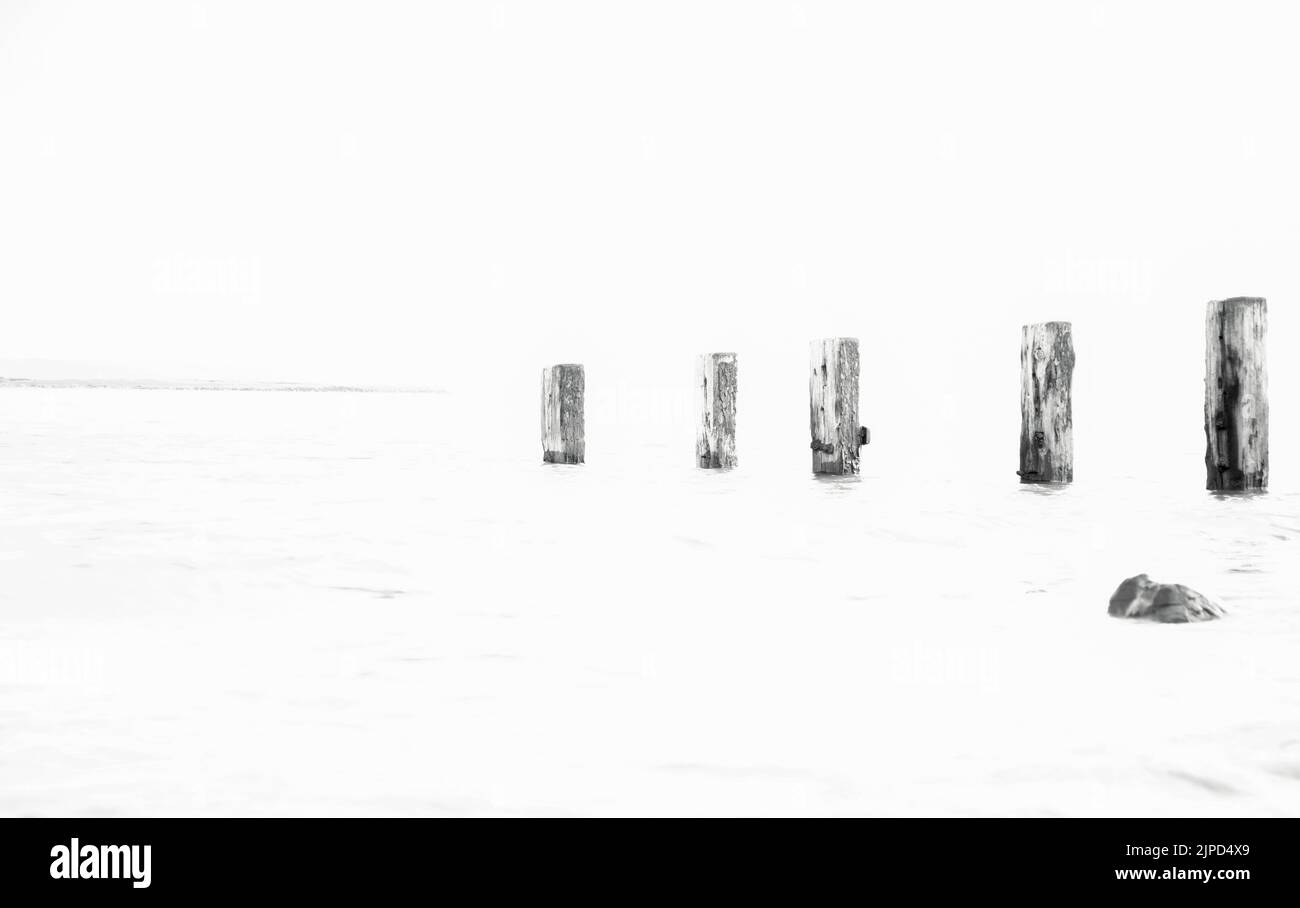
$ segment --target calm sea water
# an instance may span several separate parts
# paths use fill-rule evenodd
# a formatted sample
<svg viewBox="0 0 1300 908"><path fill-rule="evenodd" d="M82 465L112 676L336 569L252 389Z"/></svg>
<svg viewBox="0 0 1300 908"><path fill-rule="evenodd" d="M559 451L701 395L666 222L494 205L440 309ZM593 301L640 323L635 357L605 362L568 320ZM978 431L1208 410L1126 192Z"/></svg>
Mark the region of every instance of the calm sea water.
<svg viewBox="0 0 1300 908"><path fill-rule="evenodd" d="M531 421L514 437L485 425L450 438L447 429L470 404L454 395L17 389L0 392L0 813L15 815L336 814L734 814L1294 815L1300 812L1300 495L1282 488L1260 496L1215 496L1198 489L1196 454L1184 478L1111 475L1055 490L1019 486L1013 477L1015 438L1007 438L1005 470L907 474L877 434L860 480L814 480L801 439L748 447L742 420L741 468L724 474L693 469L689 438L592 434L584 467L542 466ZM1219 597L1233 613L1223 622L1159 627L1109 619L1106 600L1121 578L1143 570Z"/></svg>

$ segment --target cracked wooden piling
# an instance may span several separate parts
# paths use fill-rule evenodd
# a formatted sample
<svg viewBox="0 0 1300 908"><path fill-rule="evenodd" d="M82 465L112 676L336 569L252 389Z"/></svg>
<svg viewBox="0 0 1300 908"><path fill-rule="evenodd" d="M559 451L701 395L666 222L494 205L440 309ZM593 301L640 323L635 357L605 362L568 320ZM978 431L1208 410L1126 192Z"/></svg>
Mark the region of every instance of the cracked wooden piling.
<svg viewBox="0 0 1300 908"><path fill-rule="evenodd" d="M542 369L541 415L541 435L544 463L582 464L585 457L585 435L584 412L585 380L584 367L580 364L560 364Z"/></svg>
<svg viewBox="0 0 1300 908"><path fill-rule="evenodd" d="M1207 303L1206 323L1205 430L1207 442L1205 459L1207 489L1236 491L1266 489L1268 481L1268 441L1269 419L1266 352L1267 304L1264 298L1239 297Z"/></svg>
<svg viewBox="0 0 1300 908"><path fill-rule="evenodd" d="M860 446L862 442L859 421L859 346L857 338L831 338L812 341L810 363L810 424L813 473L822 474L857 474L860 470Z"/></svg>
<svg viewBox="0 0 1300 908"><path fill-rule="evenodd" d="M731 468L737 464L735 432L736 420L737 362L736 353L712 353L698 356L696 367L696 390L699 414L696 448L697 464L702 468Z"/></svg>
<svg viewBox="0 0 1300 908"><path fill-rule="evenodd" d="M1048 322L1022 326L1021 363L1021 394L1020 477L1022 483L1067 483L1073 481L1073 452L1071 391L1075 357L1072 340L1072 327L1070 322Z"/></svg>

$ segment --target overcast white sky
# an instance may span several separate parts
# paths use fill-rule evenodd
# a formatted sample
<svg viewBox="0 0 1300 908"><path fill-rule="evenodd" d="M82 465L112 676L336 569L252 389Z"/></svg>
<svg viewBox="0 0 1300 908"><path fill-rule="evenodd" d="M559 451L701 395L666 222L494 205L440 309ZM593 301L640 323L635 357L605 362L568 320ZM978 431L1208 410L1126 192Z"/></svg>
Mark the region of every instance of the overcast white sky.
<svg viewBox="0 0 1300 908"><path fill-rule="evenodd" d="M1286 357L1300 328L1290 305L1300 292L1300 63L1294 7L1281 3L476 2L0 2L0 6L0 356L106 361L252 378L521 386L531 407L539 366L581 360L605 388L685 379L693 352L729 348L741 353L742 394L783 393L798 405L809 338L843 333L863 338L864 421L921 428L936 417L976 430L994 399L1014 425L1020 324L1049 318L1074 320L1079 357L1078 400L1095 435L1154 428L1198 444L1204 301L1221 296L1269 297L1275 435L1295 409L1297 374Z"/></svg>

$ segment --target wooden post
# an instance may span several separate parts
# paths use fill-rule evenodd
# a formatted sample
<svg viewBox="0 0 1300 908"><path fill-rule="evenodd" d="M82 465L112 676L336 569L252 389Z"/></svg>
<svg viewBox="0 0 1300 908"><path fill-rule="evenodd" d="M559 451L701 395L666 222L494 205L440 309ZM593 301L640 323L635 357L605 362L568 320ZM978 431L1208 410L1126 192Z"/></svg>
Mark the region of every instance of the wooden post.
<svg viewBox="0 0 1300 908"><path fill-rule="evenodd" d="M1022 483L1073 482L1073 451L1071 389L1075 357L1072 341L1072 328L1070 322L1048 322L1023 326L1021 353L1021 398L1020 475Z"/></svg>
<svg viewBox="0 0 1300 908"><path fill-rule="evenodd" d="M811 345L810 402L810 423L813 472L821 474L857 474L860 468L859 449L864 439L858 421L859 389L859 347L857 338L832 338L813 341Z"/></svg>
<svg viewBox="0 0 1300 908"><path fill-rule="evenodd" d="M1266 351L1267 307L1265 299L1241 297L1212 302L1207 305L1206 330L1205 414L1207 490L1266 489L1268 481L1268 432L1269 424Z"/></svg>
<svg viewBox="0 0 1300 908"><path fill-rule="evenodd" d="M584 367L580 364L561 364L542 369L541 434L545 463L579 464L584 462L585 452L584 402L585 386Z"/></svg>
<svg viewBox="0 0 1300 908"><path fill-rule="evenodd" d="M735 434L737 379L737 359L735 353L712 353L698 356L696 369L699 418L696 449L698 466L702 468L731 468L737 465Z"/></svg>

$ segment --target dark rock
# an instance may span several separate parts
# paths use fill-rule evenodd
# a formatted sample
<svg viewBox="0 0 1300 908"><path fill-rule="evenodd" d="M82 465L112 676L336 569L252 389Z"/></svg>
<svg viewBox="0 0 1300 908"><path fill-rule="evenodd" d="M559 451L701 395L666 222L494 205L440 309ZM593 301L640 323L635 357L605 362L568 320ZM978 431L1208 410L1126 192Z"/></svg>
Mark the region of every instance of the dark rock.
<svg viewBox="0 0 1300 908"><path fill-rule="evenodd" d="M1110 599L1108 614L1114 617L1143 619L1164 623L1183 623L1210 620L1225 616L1226 612L1221 605L1191 588L1178 584L1155 583L1145 574L1139 574L1122 582Z"/></svg>

